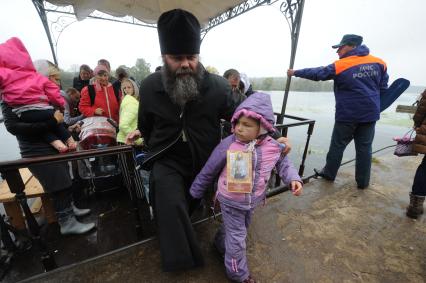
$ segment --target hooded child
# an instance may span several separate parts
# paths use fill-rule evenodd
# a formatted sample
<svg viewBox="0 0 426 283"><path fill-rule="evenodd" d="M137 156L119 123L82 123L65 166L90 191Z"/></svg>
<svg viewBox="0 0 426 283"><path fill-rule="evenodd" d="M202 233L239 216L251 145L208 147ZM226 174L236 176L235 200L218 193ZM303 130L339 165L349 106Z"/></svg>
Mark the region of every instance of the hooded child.
<svg viewBox="0 0 426 283"><path fill-rule="evenodd" d="M266 195L266 187L272 171L274 167L284 183L290 186L293 194L297 196L301 194L303 185L300 177L287 156L282 154L283 145L274 140L270 135L274 130L274 116L270 95L257 92L248 97L235 111L231 121L233 134L224 139L214 150L204 167L195 179L190 189L191 196L197 199L202 198L207 188L211 186L219 175L215 201L219 202L221 207L223 224L215 236L215 246L219 252L224 253L224 260L227 276L232 280L239 282L255 282L248 270L246 254L246 241L247 231L253 211L257 206L265 201Z"/></svg>
<svg viewBox="0 0 426 283"><path fill-rule="evenodd" d="M36 71L30 56L20 39L14 37L0 45L0 82L1 100L8 105L13 108L13 112L24 122L40 122L52 119L56 108L64 109L64 100L60 93L58 85ZM43 139L60 152L63 153L76 148L76 143L65 127L63 123L58 123L53 131L43 134Z"/></svg>

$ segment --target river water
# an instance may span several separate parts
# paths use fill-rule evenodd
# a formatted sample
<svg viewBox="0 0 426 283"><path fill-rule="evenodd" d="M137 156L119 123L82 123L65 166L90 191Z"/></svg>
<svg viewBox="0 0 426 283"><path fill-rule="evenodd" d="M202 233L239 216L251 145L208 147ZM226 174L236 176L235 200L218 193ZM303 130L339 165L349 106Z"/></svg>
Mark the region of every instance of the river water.
<svg viewBox="0 0 426 283"><path fill-rule="evenodd" d="M311 175L313 168L320 168L324 163L329 144L334 121L334 95L330 92L291 92L288 99L286 114L312 119L316 121L309 148L309 152L305 166L305 175ZM395 110L397 104L410 105L416 100L418 94L414 93L404 93L398 100L381 115L381 120L377 123L375 139L373 146L373 151L393 144L392 137L402 135L409 130L412 125L411 115L403 113L396 113ZM300 164L306 138L307 126L300 126L302 127L290 128L288 134L293 148L290 157L297 169ZM12 160L19 157L19 151L16 140L12 135L7 133L3 123L0 126L0 161ZM274 107L275 112L280 112L283 95L283 91L269 91ZM345 153L343 162L355 158L353 141L348 147Z"/></svg>

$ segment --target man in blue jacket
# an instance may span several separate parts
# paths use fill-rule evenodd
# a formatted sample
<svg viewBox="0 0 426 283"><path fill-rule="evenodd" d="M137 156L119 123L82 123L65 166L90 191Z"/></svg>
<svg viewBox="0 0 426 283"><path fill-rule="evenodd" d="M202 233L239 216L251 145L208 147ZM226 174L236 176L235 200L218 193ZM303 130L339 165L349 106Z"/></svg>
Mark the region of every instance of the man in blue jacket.
<svg viewBox="0 0 426 283"><path fill-rule="evenodd" d="M341 164L343 153L347 145L354 139L356 151L356 167L355 178L359 189L365 189L369 185L371 165L372 147L376 122L380 117L380 92L387 90L388 79L387 68L384 61L369 54L368 46L362 45L363 37L353 34L345 34L339 44L332 46L332 48L337 48L338 60L328 66L315 68L309 68L297 70L288 69L287 76L294 76L317 81L334 80L334 90L336 102L335 123L326 160L326 164L322 170L314 170L318 175L328 180L333 181Z"/></svg>

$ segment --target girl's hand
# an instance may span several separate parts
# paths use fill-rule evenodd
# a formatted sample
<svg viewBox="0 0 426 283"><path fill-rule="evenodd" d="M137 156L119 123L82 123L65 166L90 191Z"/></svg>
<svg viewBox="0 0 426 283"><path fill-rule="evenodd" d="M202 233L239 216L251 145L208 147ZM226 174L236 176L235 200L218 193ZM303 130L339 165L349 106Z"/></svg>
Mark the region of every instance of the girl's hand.
<svg viewBox="0 0 426 283"><path fill-rule="evenodd" d="M277 139L277 143L278 142L281 144L285 145L285 146L282 152L283 155L286 155L290 152L291 148L291 144L289 142L288 138L285 137L281 137Z"/></svg>
<svg viewBox="0 0 426 283"><path fill-rule="evenodd" d="M135 130L135 131L130 132L126 137L125 143L128 145L134 145L136 140L138 139L142 136L140 131L139 130Z"/></svg>
<svg viewBox="0 0 426 283"><path fill-rule="evenodd" d="M297 196L301 195L302 191L303 191L303 187L302 183L301 183L298 181L291 181L291 188L293 195Z"/></svg>
<svg viewBox="0 0 426 283"><path fill-rule="evenodd" d="M79 133L81 131L81 127L79 123L77 123L73 125L68 127L68 131L72 132L73 131L77 133Z"/></svg>

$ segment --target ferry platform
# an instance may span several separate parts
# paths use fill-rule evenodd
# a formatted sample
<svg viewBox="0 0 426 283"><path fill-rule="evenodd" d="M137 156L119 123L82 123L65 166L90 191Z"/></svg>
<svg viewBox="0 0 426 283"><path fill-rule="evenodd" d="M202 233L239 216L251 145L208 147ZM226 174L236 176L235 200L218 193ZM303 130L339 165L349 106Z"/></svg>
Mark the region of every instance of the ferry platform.
<svg viewBox="0 0 426 283"><path fill-rule="evenodd" d="M289 191L269 198L266 205L257 209L249 230L248 245L248 262L253 277L260 282L426 282L426 214L415 221L405 216L405 209L409 202L409 194L416 169L423 156L413 157L395 157L391 149L374 156L370 188L358 191L354 178L354 164L351 163L341 168L334 183L321 179L313 179L305 185L303 195L295 198ZM204 267L177 273L165 273L161 271L158 241L155 239L129 245L125 247L94 258L81 261L28 279L28 282L155 282L227 282L223 265L211 246L214 233L219 224L218 220L211 219L195 226L205 255L206 263ZM66 257L66 251L62 250L58 256Z"/></svg>

